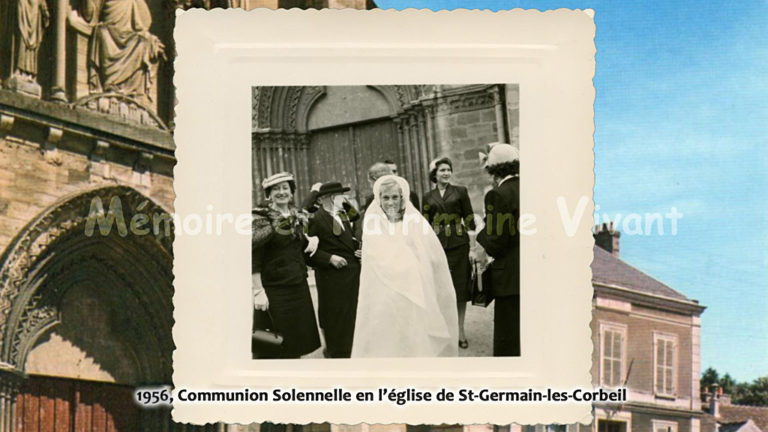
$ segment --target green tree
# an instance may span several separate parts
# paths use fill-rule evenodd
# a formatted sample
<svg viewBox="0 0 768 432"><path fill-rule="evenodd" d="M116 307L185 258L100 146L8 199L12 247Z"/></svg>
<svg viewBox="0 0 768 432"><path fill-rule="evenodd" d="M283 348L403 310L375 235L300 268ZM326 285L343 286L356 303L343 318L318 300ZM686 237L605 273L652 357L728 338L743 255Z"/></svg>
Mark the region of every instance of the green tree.
<svg viewBox="0 0 768 432"><path fill-rule="evenodd" d="M737 387L739 383L737 383L727 372L718 380L718 384L722 387L724 393L729 394L733 394Z"/></svg>
<svg viewBox="0 0 768 432"><path fill-rule="evenodd" d="M705 388L709 388L711 392L712 385L718 382L719 376L716 370L709 366L704 372L701 377L700 382L701 389L703 392Z"/></svg>
<svg viewBox="0 0 768 432"><path fill-rule="evenodd" d="M724 393L731 396L731 403L737 405L768 406L768 376L761 377L757 378L750 383L746 382L739 382L734 379L727 372L721 376L714 368L708 367L702 374L700 380L700 384L702 391L707 388L711 391L714 384L719 385Z"/></svg>
<svg viewBox="0 0 768 432"><path fill-rule="evenodd" d="M732 398L732 403L741 405L764 406L768 406L768 376L756 378L752 383L740 383L737 388Z"/></svg>

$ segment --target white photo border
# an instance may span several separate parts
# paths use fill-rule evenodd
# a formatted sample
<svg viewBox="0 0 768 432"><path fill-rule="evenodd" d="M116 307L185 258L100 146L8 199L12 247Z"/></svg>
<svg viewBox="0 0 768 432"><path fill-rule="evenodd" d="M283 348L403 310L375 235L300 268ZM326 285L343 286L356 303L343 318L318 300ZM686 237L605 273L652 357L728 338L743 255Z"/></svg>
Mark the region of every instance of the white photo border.
<svg viewBox="0 0 768 432"><path fill-rule="evenodd" d="M257 10L177 11L175 82L177 87L175 209L177 215L224 213L251 215L251 86L270 85L448 84L513 83L520 86L521 212L535 214L537 234L521 237L521 358L251 360L248 341L251 325L250 237L238 234L232 225L215 235L177 235L175 239L174 386L193 389L232 388L373 389L384 387L431 389L441 388L544 389L568 390L591 387L591 284L593 189L594 20L592 11L449 11ZM386 402L363 404L175 404L173 420L199 424L210 422L245 423L267 421L285 423L464 423L522 424L591 422L591 404L428 404L396 405Z"/></svg>

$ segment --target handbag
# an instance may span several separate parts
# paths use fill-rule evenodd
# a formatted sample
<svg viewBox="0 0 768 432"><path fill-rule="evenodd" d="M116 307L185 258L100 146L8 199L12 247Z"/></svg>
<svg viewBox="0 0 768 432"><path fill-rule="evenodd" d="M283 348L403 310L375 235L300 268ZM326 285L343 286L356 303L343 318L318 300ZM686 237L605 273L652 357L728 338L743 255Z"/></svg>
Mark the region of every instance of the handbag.
<svg viewBox="0 0 768 432"><path fill-rule="evenodd" d="M478 263L473 263L472 280L472 292L471 301L473 305L478 306L486 307L493 301L493 297L491 293L491 273L487 267L485 271L480 271Z"/></svg>
<svg viewBox="0 0 768 432"><path fill-rule="evenodd" d="M254 310L253 319L252 346L252 355L254 359L279 358L282 350L283 338L281 334L275 330L272 317L268 310Z"/></svg>

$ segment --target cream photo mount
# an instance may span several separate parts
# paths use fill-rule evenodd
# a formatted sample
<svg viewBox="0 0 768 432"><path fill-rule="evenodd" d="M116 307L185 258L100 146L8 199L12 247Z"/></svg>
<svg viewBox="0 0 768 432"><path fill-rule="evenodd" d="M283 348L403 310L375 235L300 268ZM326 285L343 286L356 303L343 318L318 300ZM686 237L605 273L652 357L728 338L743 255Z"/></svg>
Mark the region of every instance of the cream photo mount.
<svg viewBox="0 0 768 432"><path fill-rule="evenodd" d="M174 246L174 385L177 389L210 390L334 389L373 390L380 388L418 389L567 390L591 387L591 283L594 102L595 30L592 10L443 11L271 10L177 11L175 81L177 89L176 128L175 211L178 218ZM519 141L521 165L521 214L534 215L533 232L521 237L521 356L508 358L447 358L251 360L249 344L252 312L250 265L250 237L241 228L249 226L252 193L251 124L252 86L423 84L472 84L511 83L519 85ZM590 423L590 403L414 403L400 406L390 402L362 403L182 403L176 400L173 411L174 421L199 424L213 422L344 423L475 424Z"/></svg>

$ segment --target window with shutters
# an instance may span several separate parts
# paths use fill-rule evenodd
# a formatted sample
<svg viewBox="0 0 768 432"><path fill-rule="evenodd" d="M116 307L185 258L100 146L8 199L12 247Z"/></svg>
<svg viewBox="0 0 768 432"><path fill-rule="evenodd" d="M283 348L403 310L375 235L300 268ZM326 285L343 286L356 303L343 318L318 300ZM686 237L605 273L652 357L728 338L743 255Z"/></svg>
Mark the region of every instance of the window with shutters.
<svg viewBox="0 0 768 432"><path fill-rule="evenodd" d="M666 421L658 420L652 420L652 428L653 432L677 432L677 422Z"/></svg>
<svg viewBox="0 0 768 432"><path fill-rule="evenodd" d="M608 323L601 323L600 329L601 363L601 369L600 373L601 379L601 385L608 387L618 387L623 385L624 377L624 369L626 354L626 326Z"/></svg>
<svg viewBox="0 0 768 432"><path fill-rule="evenodd" d="M675 383L676 377L675 371L676 363L676 354L677 339L675 335L659 333L654 333L654 388L656 395L670 397L674 397L676 389Z"/></svg>

